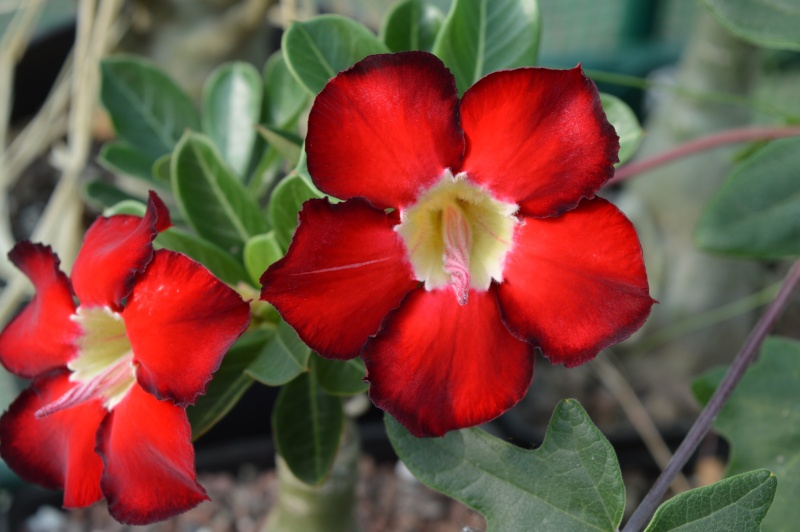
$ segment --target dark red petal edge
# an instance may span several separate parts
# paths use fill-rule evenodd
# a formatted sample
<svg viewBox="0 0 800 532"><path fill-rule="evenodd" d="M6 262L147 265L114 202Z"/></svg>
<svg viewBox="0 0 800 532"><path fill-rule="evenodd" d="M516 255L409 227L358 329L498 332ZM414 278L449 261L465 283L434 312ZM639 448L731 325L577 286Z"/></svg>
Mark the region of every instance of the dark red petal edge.
<svg viewBox="0 0 800 532"><path fill-rule="evenodd" d="M487 292L470 291L467 305L459 305L452 290L448 288L427 292L421 287L409 294L398 308L384 320L380 332L365 345L362 356L367 368L367 379L370 383L369 394L375 405L391 414L417 437L444 435L448 431L469 427L489 421L514 406L527 392L533 376L534 347L514 337L503 325L493 287Z"/></svg>
<svg viewBox="0 0 800 532"><path fill-rule="evenodd" d="M65 365L76 353L75 341L81 334L81 328L70 319L76 310L69 281L60 268L60 261L50 247L25 241L17 244L9 253L9 260L31 279L36 292L32 300L8 325L0 334L0 362L12 373L30 379L40 374Z"/></svg>

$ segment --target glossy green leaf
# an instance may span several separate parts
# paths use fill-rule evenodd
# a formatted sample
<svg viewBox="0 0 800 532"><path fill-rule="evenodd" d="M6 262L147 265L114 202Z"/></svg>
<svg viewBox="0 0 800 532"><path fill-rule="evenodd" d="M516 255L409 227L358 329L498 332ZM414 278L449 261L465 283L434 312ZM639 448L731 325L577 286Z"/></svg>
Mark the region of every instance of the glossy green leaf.
<svg viewBox="0 0 800 532"><path fill-rule="evenodd" d="M281 181L275 188L271 196L267 211L268 220L274 231L276 239L283 249L287 249L298 223L298 214L304 202L312 198L320 198L324 196L298 174L291 174Z"/></svg>
<svg viewBox="0 0 800 532"><path fill-rule="evenodd" d="M614 450L577 401L565 400L558 404L551 419L544 441L537 450L524 450L475 428L451 432L442 438L416 438L389 415L385 418L388 435L399 457L417 478L427 485L460 501L483 514L490 530L507 532L524 531L616 531L622 518L625 499L625 491Z"/></svg>
<svg viewBox="0 0 800 532"><path fill-rule="evenodd" d="M238 402L254 381L243 372L257 356L265 343L269 341L274 332L262 329L242 336L231 348L226 355L204 394L198 400L196 404L187 408L187 413L192 429L192 437L194 441L209 430L227 414Z"/></svg>
<svg viewBox="0 0 800 532"><path fill-rule="evenodd" d="M766 47L793 50L800 50L800 3L793 0L702 0L722 25L738 36L746 40Z"/></svg>
<svg viewBox="0 0 800 532"><path fill-rule="evenodd" d="M292 74L285 61L282 53L280 50L272 54L265 65L263 75L264 89L265 93L262 117L262 122L272 127L284 130L291 129L299 116L308 103L309 96L302 86Z"/></svg>
<svg viewBox="0 0 800 532"><path fill-rule="evenodd" d="M762 468L769 468L778 477L778 487L770 510L763 522L763 530L792 530L786 526L800 522L800 507L797 503L797 495L800 491L800 385L800 341L768 336L762 347L758 362L749 369L732 393L716 420L714 428L730 442L731 448L726 477ZM722 378L719 371L702 376L693 386L696 395L704 395L706 400Z"/></svg>
<svg viewBox="0 0 800 532"><path fill-rule="evenodd" d="M286 159L291 166L296 166L300 157L303 144L303 139L294 134L276 129L268 126L258 125L257 129L260 135Z"/></svg>
<svg viewBox="0 0 800 532"><path fill-rule="evenodd" d="M489 73L502 69L536 65L540 33L540 14L537 0L454 0L452 5L433 46L433 53L442 59L455 76L459 92L462 93L479 79Z"/></svg>
<svg viewBox="0 0 800 532"><path fill-rule="evenodd" d="M96 206L103 208L114 206L124 201L134 201L146 206L145 200L132 195L120 189L112 183L98 180L92 180L85 184L83 190L86 200Z"/></svg>
<svg viewBox="0 0 800 532"><path fill-rule="evenodd" d="M666 532L678 530L703 532L715 530L727 530L741 532L757 532L761 529L760 525L772 502L778 482L775 476L769 470L757 470L732 477L707 486L682 493L667 501L659 507L645 532Z"/></svg>
<svg viewBox="0 0 800 532"><path fill-rule="evenodd" d="M153 64L139 57L127 56L117 56L105 59L101 63L101 99L120 138L149 158L152 163L159 157L172 151L186 129L199 129L200 123L198 114L190 98L175 82Z"/></svg>
<svg viewBox="0 0 800 532"><path fill-rule="evenodd" d="M294 475L307 484L314 485L321 483L326 477L332 466L339 444L344 426L344 418L341 398L329 395L320 389L315 380L313 373L301 375L282 388L275 405L272 418L273 434L278 452L283 458Z"/></svg>
<svg viewBox="0 0 800 532"><path fill-rule="evenodd" d="M216 69L209 78L203 90L203 130L215 144L224 160L238 177L243 180L249 165L256 137L255 127L260 121L263 91L261 75L252 65L242 62L229 62Z"/></svg>
<svg viewBox="0 0 800 532"><path fill-rule="evenodd" d="M394 52L413 50L419 50L430 51L444 19L444 14L437 8L420 0L404 0L392 6L385 16L380 33L380 37L390 50Z"/></svg>
<svg viewBox="0 0 800 532"><path fill-rule="evenodd" d="M369 55L389 52L388 48L371 32L356 21L336 15L322 15L303 22L294 22L283 35L282 47L287 65L291 72L310 94L315 95L320 92L330 78Z"/></svg>
<svg viewBox="0 0 800 532"><path fill-rule="evenodd" d="M275 236L274 231L270 231L261 235L257 235L248 240L245 245L243 257L245 266L250 276L251 280L255 286L260 286L260 278L268 267L283 256L283 251Z"/></svg>
<svg viewBox="0 0 800 532"><path fill-rule="evenodd" d="M737 166L705 210L695 230L695 240L699 246L709 250L741 256L765 258L775 258L800 255L800 182L797 172L800 167L800 137L773 141Z"/></svg>
<svg viewBox="0 0 800 532"><path fill-rule="evenodd" d="M99 164L110 171L142 179L146 181L153 181L153 177L151 171L152 163L152 159L137 149L123 142L108 142L103 145L97 159Z"/></svg>
<svg viewBox="0 0 800 532"><path fill-rule="evenodd" d="M241 252L245 242L254 235L267 232L268 227L254 199L222 160L216 148L208 138L198 133L187 132L176 148L171 161L171 172L172 186L180 211L194 230L200 235L231 253L237 254Z"/></svg>
<svg viewBox="0 0 800 532"><path fill-rule="evenodd" d="M312 367L317 376L319 386L326 392L332 395L343 396L350 396L366 392L370 385L364 381L366 370L364 363L360 358L356 358L348 360L330 360L314 354Z"/></svg>
<svg viewBox="0 0 800 532"><path fill-rule="evenodd" d="M619 159L618 165L624 164L634 155L639 145L643 135L643 131L635 114L626 103L614 96L609 94L601 93L600 98L608 120L615 129L620 140Z"/></svg>
<svg viewBox="0 0 800 532"><path fill-rule="evenodd" d="M180 252L201 263L225 283L232 285L250 279L243 265L230 254L208 240L190 233L178 227L172 227L159 234L154 242L155 248L164 248Z"/></svg>
<svg viewBox="0 0 800 532"><path fill-rule="evenodd" d="M292 380L302 373L307 371L311 350L305 345L291 326L282 321L278 325L274 338L267 344L247 371L248 375L262 383L271 386L279 386Z"/></svg>

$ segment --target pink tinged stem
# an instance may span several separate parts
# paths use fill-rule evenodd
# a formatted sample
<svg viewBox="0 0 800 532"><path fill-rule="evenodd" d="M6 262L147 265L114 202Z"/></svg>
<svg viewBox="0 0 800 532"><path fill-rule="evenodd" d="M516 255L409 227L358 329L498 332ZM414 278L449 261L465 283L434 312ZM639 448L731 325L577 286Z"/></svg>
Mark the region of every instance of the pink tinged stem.
<svg viewBox="0 0 800 532"><path fill-rule="evenodd" d="M130 357L123 357L120 361L112 365L90 380L84 382L78 380L78 385L72 388L61 397L37 410L34 415L38 419L98 398L104 398L104 393L118 387L131 378Z"/></svg>
<svg viewBox="0 0 800 532"><path fill-rule="evenodd" d="M453 205L448 205L443 210L443 238L445 250L444 255L444 270L450 276L452 285L459 305L465 305L468 300L470 281L470 252L472 245L472 234L470 224L459 208Z"/></svg>

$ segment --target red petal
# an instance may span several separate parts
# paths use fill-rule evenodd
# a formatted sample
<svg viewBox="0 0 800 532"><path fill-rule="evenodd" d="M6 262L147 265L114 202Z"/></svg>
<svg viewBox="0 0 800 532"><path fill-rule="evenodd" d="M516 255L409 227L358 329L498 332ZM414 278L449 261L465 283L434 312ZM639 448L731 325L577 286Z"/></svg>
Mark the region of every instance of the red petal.
<svg viewBox="0 0 800 532"><path fill-rule="evenodd" d="M126 215L117 215L107 218L99 217L88 230L74 265L71 277L74 289L82 305L107 306L116 311L120 310L122 300L128 296L133 285L135 274L142 272L153 256L152 241L159 231L169 227L170 221L167 209L155 193L151 193L144 218Z"/></svg>
<svg viewBox="0 0 800 532"><path fill-rule="evenodd" d="M137 281L122 314L138 368L137 379L144 389L161 399L168 398L181 405L192 404L205 390L208 382L219 366L227 350L249 325L249 307L236 292L217 279L202 265L178 253L159 249L145 271Z"/></svg>
<svg viewBox="0 0 800 532"><path fill-rule="evenodd" d="M333 205L326 200L310 200L305 203L299 215L299 225L286 256L271 266L261 278L262 288L261 299L269 301L312 349L329 358L344 359L356 357L367 338L378 330L381 321L418 282L413 279L413 272L405 257L405 247L393 229L394 220L362 199L353 199Z"/></svg>
<svg viewBox="0 0 800 532"><path fill-rule="evenodd" d="M420 288L410 293L398 309L387 317L378 335L367 343L362 353L367 369L371 400L380 408L390 413L416 436L442 436L445 432L487 422L509 409L523 397L530 385L533 373L533 347L511 335L502 323L494 291L482 292L470 291L467 305L459 305L450 287L430 292Z"/></svg>
<svg viewBox="0 0 800 532"><path fill-rule="evenodd" d="M518 228L513 249L507 259L504 272L504 281L499 287L499 299L504 318L511 331L537 345L552 362L575 366L593 358L600 350L628 337L644 323L654 302L649 295L648 284L640 246L633 225L618 209L602 198L582 202L576 209L558 217L541 219L525 218Z"/></svg>
<svg viewBox="0 0 800 532"><path fill-rule="evenodd" d="M102 424L98 434L98 451L103 458L105 469L101 481L101 488L108 502L110 514L121 523L141 525L163 520L188 510L208 499L205 491L196 481L194 462L194 450L191 443L191 431L185 410L170 402L160 401L135 385Z"/></svg>
<svg viewBox="0 0 800 532"><path fill-rule="evenodd" d="M570 70L552 70L540 68L527 68L496 72L481 79L464 94L460 107L462 124L467 140L467 150L461 170L467 172L472 180L489 188L498 199L520 205L522 213L537 216L550 216L575 207L582 197L591 197L613 175L619 144L614 128L609 124L603 111L595 84L577 67Z"/></svg>
<svg viewBox="0 0 800 532"><path fill-rule="evenodd" d="M308 169L319 189L338 198L365 197L378 208L398 207L412 203L420 190L433 184L447 168L455 168L460 163L464 148L463 134L458 124L457 93L454 78L439 59L428 53L415 51L401 53L370 56L333 78L317 97L310 113L306 145Z"/></svg>
<svg viewBox="0 0 800 532"><path fill-rule="evenodd" d="M81 328L69 318L76 312L71 287L65 274L59 270L60 261L50 247L28 242L19 242L9 254L9 259L32 280L36 292L32 300L0 334L0 362L11 372L29 379L44 372L66 365L76 352L75 341L81 333Z"/></svg>
<svg viewBox="0 0 800 532"><path fill-rule="evenodd" d="M97 431L102 420L108 413L97 400L38 419L33 416L36 411L59 398L75 384L69 382L67 371L35 380L31 386L20 395L0 421L0 454L9 466L23 479L53 489L64 489L64 506L68 508L88 506L102 498L99 483L103 465L99 455L94 450Z"/></svg>

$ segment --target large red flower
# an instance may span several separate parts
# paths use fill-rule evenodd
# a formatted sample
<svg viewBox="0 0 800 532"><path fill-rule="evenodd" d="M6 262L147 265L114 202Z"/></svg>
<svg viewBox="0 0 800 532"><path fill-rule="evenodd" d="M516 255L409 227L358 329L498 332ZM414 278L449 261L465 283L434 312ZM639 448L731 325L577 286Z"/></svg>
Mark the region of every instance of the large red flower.
<svg viewBox="0 0 800 532"><path fill-rule="evenodd" d="M578 67L567 71L527 68L496 72L481 79L458 100L454 77L435 56L420 51L369 57L332 79L318 96L310 113L306 148L309 173L320 190L347 201L309 200L302 209L296 234L286 256L262 275L262 298L272 303L308 345L327 358L345 359L361 355L366 363L371 399L419 436L436 435L491 420L522 399L532 380L534 347L539 347L552 362L573 366L592 359L598 351L627 337L642 325L652 306L640 247L633 225L612 205L594 194L613 175L619 144L613 127L607 122L595 86Z"/></svg>
<svg viewBox="0 0 800 532"><path fill-rule="evenodd" d="M9 254L10 259L31 279L37 292L30 303L0 334L0 362L11 372L34 381L0 419L0 455L23 479L64 491L64 507L85 507L105 497L111 514L122 523L144 524L182 513L208 498L196 480L191 432L184 407L201 395L227 350L249 324L249 307L239 296L199 264L176 252L153 249L152 239L170 225L169 213L159 198L152 192L144 218L122 215L98 219L88 230L70 279L60 271L58 259L49 247L22 241Z"/></svg>

